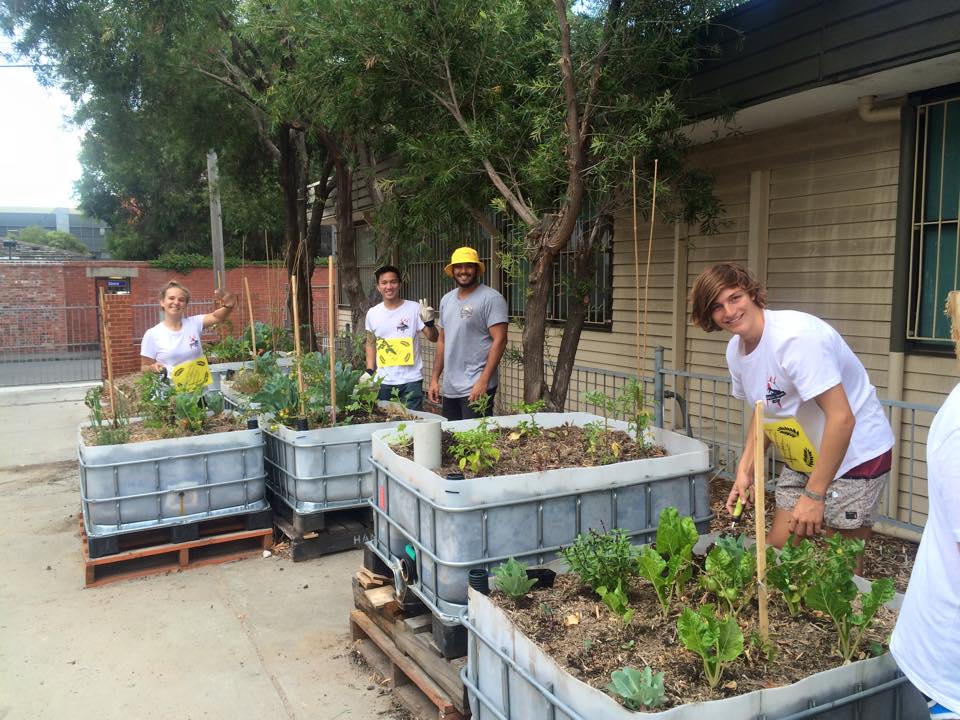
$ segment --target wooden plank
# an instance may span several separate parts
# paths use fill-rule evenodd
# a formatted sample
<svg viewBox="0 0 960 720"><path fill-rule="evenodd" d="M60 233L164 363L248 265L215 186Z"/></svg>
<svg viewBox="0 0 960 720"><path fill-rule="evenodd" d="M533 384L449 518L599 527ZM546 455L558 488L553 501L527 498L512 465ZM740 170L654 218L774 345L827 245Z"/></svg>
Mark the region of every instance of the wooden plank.
<svg viewBox="0 0 960 720"><path fill-rule="evenodd" d="M392 585L366 590L364 593L372 608L378 609L395 600L395 593Z"/></svg>
<svg viewBox="0 0 960 720"><path fill-rule="evenodd" d="M390 660L392 664L408 678L436 707L439 713L439 717L451 720L463 717L456 709L452 701L439 685L435 682L407 656L400 652L394 642L371 620L362 612L355 610L350 612L350 622L364 632Z"/></svg>

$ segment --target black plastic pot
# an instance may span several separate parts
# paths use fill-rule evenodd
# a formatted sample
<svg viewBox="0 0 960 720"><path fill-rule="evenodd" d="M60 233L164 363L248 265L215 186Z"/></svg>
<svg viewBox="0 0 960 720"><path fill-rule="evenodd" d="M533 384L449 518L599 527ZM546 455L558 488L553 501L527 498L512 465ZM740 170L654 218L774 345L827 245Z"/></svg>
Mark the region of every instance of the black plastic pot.
<svg viewBox="0 0 960 720"><path fill-rule="evenodd" d="M298 418L296 422L296 429L299 431L305 431L309 430L308 420L305 418Z"/></svg>
<svg viewBox="0 0 960 720"><path fill-rule="evenodd" d="M468 585L484 595L489 595L490 591L489 582L489 577L485 568L471 568L468 573Z"/></svg>
<svg viewBox="0 0 960 720"><path fill-rule="evenodd" d="M247 421L247 429L256 429L259 427L258 418L249 418Z"/></svg>
<svg viewBox="0 0 960 720"><path fill-rule="evenodd" d="M549 588L553 587L556 576L556 572L546 568L534 568L526 570L528 579L536 579L538 583L531 588L533 589L540 588Z"/></svg>

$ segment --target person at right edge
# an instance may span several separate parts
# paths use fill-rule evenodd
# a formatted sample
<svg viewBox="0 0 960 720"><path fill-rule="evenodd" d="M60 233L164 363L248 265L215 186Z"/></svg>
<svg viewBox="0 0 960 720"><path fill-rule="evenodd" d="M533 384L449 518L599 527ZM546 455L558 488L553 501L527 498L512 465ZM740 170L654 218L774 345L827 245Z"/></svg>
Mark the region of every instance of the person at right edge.
<svg viewBox="0 0 960 720"><path fill-rule="evenodd" d="M957 720L960 716L960 385L956 385L937 413L929 429L926 446L928 515L906 592L892 636L890 649L901 670L926 699L931 720ZM947 303L956 355L960 360L960 291L949 292Z"/></svg>
<svg viewBox="0 0 960 720"><path fill-rule="evenodd" d="M894 436L865 368L837 331L823 320L801 311L765 309L766 291L748 269L736 263L719 263L700 273L692 289L692 321L707 332L725 329L733 335L725 349L734 397L748 401L751 407L758 401L764 401L765 448L774 443L777 457L784 465L776 483L776 510L766 542L781 549L792 532L797 540L827 532L866 540L871 535L874 517L890 466ZM732 513L738 499L748 506L754 485L754 429L752 420L726 507Z"/></svg>
<svg viewBox="0 0 960 720"><path fill-rule="evenodd" d="M461 246L452 253L451 261L444 269L445 274L454 279L458 286L441 297L439 308L439 334L428 396L431 402L439 404L441 393L440 377L442 373L442 415L450 421L478 417L478 413L469 405L485 394L489 397L487 413L491 412L498 383L498 367L506 347L508 316L506 301L500 293L479 281L486 268L475 249Z"/></svg>

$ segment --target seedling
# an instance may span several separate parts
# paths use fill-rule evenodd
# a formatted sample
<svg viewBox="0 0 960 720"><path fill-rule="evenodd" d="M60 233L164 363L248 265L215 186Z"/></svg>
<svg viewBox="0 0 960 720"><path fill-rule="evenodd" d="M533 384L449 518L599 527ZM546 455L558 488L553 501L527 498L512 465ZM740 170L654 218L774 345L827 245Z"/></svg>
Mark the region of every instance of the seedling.
<svg viewBox="0 0 960 720"><path fill-rule="evenodd" d="M493 467L500 458L502 452L494 446L499 437L496 431L487 428L485 424L481 421L480 425L472 429L453 433L454 443L449 450L457 460L461 470L469 470L476 475L482 470Z"/></svg>
<svg viewBox="0 0 960 720"><path fill-rule="evenodd" d="M880 607L895 596L893 581L889 578L873 581L869 593L860 593L853 580L857 556L863 552L864 540L847 540L837 533L827 540L826 556L819 562L815 579L804 595L804 603L808 608L826 613L833 621L838 633L837 649L845 664L849 663L857 651L865 633ZM853 608L858 597L861 610L858 614Z"/></svg>
<svg viewBox="0 0 960 720"><path fill-rule="evenodd" d="M527 565L511 557L506 562L499 565L494 569L495 580L499 590L515 601L523 597L536 583L536 579L528 578L527 573Z"/></svg>
<svg viewBox="0 0 960 720"><path fill-rule="evenodd" d="M705 604L697 612L689 608L684 608L677 622L678 637L686 648L702 658L705 676L711 689L715 689L719 683L725 665L741 655L744 645L744 638L735 618L731 615L723 619L717 619L713 604Z"/></svg>
<svg viewBox="0 0 960 720"><path fill-rule="evenodd" d="M693 520L689 517L681 517L676 508L666 507L660 514L656 538L655 548L646 545L641 548L637 562L637 572L651 582L659 600L664 618L668 615L672 598L680 595L683 587L692 575L692 550L698 539L698 534Z"/></svg>
<svg viewBox="0 0 960 720"><path fill-rule="evenodd" d="M629 667L625 667L612 673L610 683L607 689L614 695L621 698L625 707L637 711L660 706L665 702L664 679L664 672L654 674L648 665L642 671Z"/></svg>
<svg viewBox="0 0 960 720"><path fill-rule="evenodd" d="M385 437L385 441L390 447L395 449L399 448L408 447L413 443L413 436L408 432L406 423L399 423L396 428L395 432Z"/></svg>
<svg viewBox="0 0 960 720"><path fill-rule="evenodd" d="M524 436L531 437L539 437L542 433L542 428L536 423L535 414L543 410L545 406L545 402L542 399L532 403L517 402L512 408L518 413L525 413L530 415L530 419L517 422L514 431L510 433L509 440L517 440Z"/></svg>
<svg viewBox="0 0 960 720"><path fill-rule="evenodd" d="M98 385L89 389L85 395L85 404L90 410L91 421L96 437L98 445L123 444L129 439L128 419L119 401L111 409L112 418L108 419L102 404L103 386Z"/></svg>
<svg viewBox="0 0 960 720"><path fill-rule="evenodd" d="M616 588L611 591L605 586L598 587L596 591L605 605L621 619L624 625L629 624L635 614L635 610L628 608L628 598L623 588L622 583L618 582Z"/></svg>

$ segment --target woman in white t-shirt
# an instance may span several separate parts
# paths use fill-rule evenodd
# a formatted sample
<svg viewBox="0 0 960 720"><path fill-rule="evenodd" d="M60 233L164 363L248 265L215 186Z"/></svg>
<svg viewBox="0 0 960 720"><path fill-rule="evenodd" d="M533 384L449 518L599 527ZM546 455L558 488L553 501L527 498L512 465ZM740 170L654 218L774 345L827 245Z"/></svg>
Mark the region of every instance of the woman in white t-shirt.
<svg viewBox="0 0 960 720"><path fill-rule="evenodd" d="M784 467L776 485L776 512L766 542L781 548L792 532L796 537L813 536L824 530L862 539L869 538L886 474L890 468L894 436L864 366L833 327L815 316L797 311L772 311L765 308L766 291L746 268L736 263L720 263L700 273L692 290L691 319L705 331L728 330L732 335L725 354L732 379L732 395L751 403L764 402L765 445L773 444ZM726 507L732 512L737 499L749 504L753 485L754 431L752 422Z"/></svg>
<svg viewBox="0 0 960 720"><path fill-rule="evenodd" d="M185 312L190 300L189 290L175 281L170 281L161 290L159 302L165 316L162 321L145 332L141 344L141 370L160 373L165 370L171 378L175 369L185 363L202 357L201 333L204 328L226 321L236 304L235 296L218 289L214 294L223 304L211 313L186 317Z"/></svg>
<svg viewBox="0 0 960 720"><path fill-rule="evenodd" d="M960 385L956 385L936 415L929 429L927 441L927 483L929 512L905 596L892 637L890 649L901 670L927 698L931 718L960 718ZM952 319L952 338L956 344L956 354L960 359L960 292L954 291L948 295L947 313Z"/></svg>

